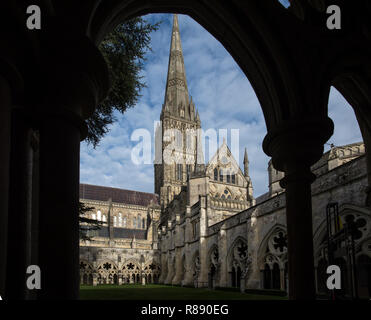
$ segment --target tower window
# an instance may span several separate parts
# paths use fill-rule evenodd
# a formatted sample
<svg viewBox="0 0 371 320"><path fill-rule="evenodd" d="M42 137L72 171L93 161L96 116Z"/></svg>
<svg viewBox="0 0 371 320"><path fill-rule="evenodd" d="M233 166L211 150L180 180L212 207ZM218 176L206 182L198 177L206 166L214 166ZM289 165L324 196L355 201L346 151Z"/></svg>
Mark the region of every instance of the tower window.
<svg viewBox="0 0 371 320"><path fill-rule="evenodd" d="M219 179L222 183L223 181L223 170L220 170L219 173Z"/></svg>
<svg viewBox="0 0 371 320"><path fill-rule="evenodd" d="M235 174L232 174L232 178L231 176L232 180L232 184L235 184L236 181Z"/></svg>
<svg viewBox="0 0 371 320"><path fill-rule="evenodd" d="M127 219L125 216L123 219L123 227L126 227L127 223Z"/></svg>
<svg viewBox="0 0 371 320"><path fill-rule="evenodd" d="M136 221L137 221L136 217L133 217L133 228L136 228Z"/></svg>
<svg viewBox="0 0 371 320"><path fill-rule="evenodd" d="M227 183L230 183L231 179L231 177L229 171L227 173Z"/></svg>
<svg viewBox="0 0 371 320"><path fill-rule="evenodd" d="M137 219L137 228L139 229L141 226L141 216L138 216Z"/></svg>
<svg viewBox="0 0 371 320"><path fill-rule="evenodd" d="M146 227L145 218L143 218L142 221L142 228L145 229Z"/></svg>
<svg viewBox="0 0 371 320"><path fill-rule="evenodd" d="M214 180L217 181L218 179L218 172L217 168L214 168Z"/></svg>
<svg viewBox="0 0 371 320"><path fill-rule="evenodd" d="M177 171L177 180L181 180L179 181L183 180L183 168L182 164L178 164L176 165Z"/></svg>

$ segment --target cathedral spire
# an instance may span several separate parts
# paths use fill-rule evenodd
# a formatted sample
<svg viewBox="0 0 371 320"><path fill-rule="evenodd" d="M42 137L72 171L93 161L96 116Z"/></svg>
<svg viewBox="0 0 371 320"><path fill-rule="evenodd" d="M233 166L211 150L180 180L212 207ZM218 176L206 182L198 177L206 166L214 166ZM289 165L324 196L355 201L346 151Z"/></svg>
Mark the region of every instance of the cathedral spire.
<svg viewBox="0 0 371 320"><path fill-rule="evenodd" d="M178 17L174 13L173 21L172 36L171 40L169 61L165 95L163 111L169 113L174 116L187 118L193 120L195 115L193 111L193 101L190 105L185 70L180 34L178 21Z"/></svg>

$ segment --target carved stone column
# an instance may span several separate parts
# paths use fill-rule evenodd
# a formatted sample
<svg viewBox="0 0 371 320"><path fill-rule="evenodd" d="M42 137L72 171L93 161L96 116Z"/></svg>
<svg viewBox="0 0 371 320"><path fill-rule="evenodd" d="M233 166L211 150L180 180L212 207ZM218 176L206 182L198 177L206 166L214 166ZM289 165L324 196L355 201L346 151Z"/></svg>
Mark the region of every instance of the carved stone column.
<svg viewBox="0 0 371 320"><path fill-rule="evenodd" d="M330 118L314 118L312 119L300 119L288 122L275 130L268 133L264 140L263 147L265 152L272 158L275 169L285 172L285 176L280 183L282 187L286 189L286 210L288 245L289 292L290 299L315 299L315 293L312 220L311 184L315 179L315 175L310 171L310 167L323 155L323 145L333 133L333 124Z"/></svg>

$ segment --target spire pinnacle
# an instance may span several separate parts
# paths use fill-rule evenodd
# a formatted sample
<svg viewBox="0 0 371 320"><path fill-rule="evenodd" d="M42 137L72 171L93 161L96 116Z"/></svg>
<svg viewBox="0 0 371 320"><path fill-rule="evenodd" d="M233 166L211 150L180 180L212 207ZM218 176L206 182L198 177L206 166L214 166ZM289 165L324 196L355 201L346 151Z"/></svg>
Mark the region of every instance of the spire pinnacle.
<svg viewBox="0 0 371 320"><path fill-rule="evenodd" d="M247 151L247 149L245 146L244 159L244 163L249 163Z"/></svg>
<svg viewBox="0 0 371 320"><path fill-rule="evenodd" d="M245 146L244 158L244 162L243 160L244 166L244 173L245 177L249 176L249 163L247 151L247 149Z"/></svg>
<svg viewBox="0 0 371 320"><path fill-rule="evenodd" d="M178 16L174 13L170 51L165 96L164 105L164 109L172 115L190 118L191 111L190 107L188 90L185 71L184 61L181 43L180 33L179 29Z"/></svg>

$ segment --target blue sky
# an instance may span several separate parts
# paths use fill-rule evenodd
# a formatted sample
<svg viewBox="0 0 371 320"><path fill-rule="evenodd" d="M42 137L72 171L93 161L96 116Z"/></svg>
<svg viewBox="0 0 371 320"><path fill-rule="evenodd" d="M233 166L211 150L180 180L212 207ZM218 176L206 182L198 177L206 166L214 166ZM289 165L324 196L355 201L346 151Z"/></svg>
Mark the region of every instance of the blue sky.
<svg viewBox="0 0 371 320"><path fill-rule="evenodd" d="M267 164L269 159L264 153L261 146L266 130L263 115L257 98L249 82L231 56L217 40L195 21L186 15L179 15L179 23L189 92L199 111L203 129L227 129L230 136L230 129L240 129L239 162L242 168L244 147L247 147L250 163L250 172L256 197L266 192L268 188ZM172 14L154 14L144 17L152 22L163 21L159 30L152 34L151 46L153 50L147 54L147 59L143 72L147 88L143 89L138 104L123 115L117 115L118 121L112 125L109 132L96 149L84 142L81 143L80 182L148 192L154 192L154 172L152 164L135 165L131 160L131 150L138 142L131 141L131 135L135 129L145 128L152 133L154 120L158 122L164 97L172 24ZM361 141L361 135L353 110L336 90L332 88L329 103L329 115L335 123L335 134L328 142L340 145Z"/></svg>

